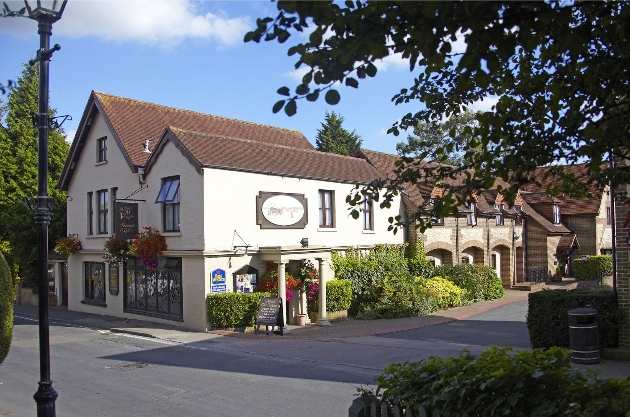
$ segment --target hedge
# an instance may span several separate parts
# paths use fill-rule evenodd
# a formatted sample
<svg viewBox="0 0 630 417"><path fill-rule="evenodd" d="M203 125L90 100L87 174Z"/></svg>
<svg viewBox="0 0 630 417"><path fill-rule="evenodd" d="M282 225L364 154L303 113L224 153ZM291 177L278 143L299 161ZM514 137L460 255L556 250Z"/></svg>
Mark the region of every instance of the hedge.
<svg viewBox="0 0 630 417"><path fill-rule="evenodd" d="M571 367L568 350L557 348L546 350L537 349L513 352L510 348L501 348L494 346L477 356L465 351L458 357L441 358L433 357L421 362L388 365L383 374L377 377L378 385L374 393L365 389L358 389L364 395L375 394L382 402L399 405L408 410L418 410L421 406L427 410L438 410L440 416L513 416L517 417L534 416L558 417L563 416L588 416L627 417L630 413L630 379L598 379L595 371Z"/></svg>
<svg viewBox="0 0 630 417"><path fill-rule="evenodd" d="M11 344L13 328L13 315L14 289L13 282L9 267L2 253L0 253L0 364L2 363L8 354Z"/></svg>
<svg viewBox="0 0 630 417"><path fill-rule="evenodd" d="M601 348L617 348L617 329L619 314L614 293L608 289L597 288L588 290L544 290L528 294L529 301L527 317L527 325L529 332L532 348L548 348L553 346L570 347L569 334L568 311L578 307L587 305L597 310L597 318L599 339Z"/></svg>
<svg viewBox="0 0 630 417"><path fill-rule="evenodd" d="M336 279L326 282L326 312L333 312L346 310L350 307L352 300L352 290L350 281L341 279ZM309 312L319 312L319 306L318 299L317 297L307 302Z"/></svg>
<svg viewBox="0 0 630 417"><path fill-rule="evenodd" d="M576 281L594 280L601 281L602 277L605 276L612 275L612 255L600 255L598 256L590 256L587 258L578 258L573 261L573 274Z"/></svg>
<svg viewBox="0 0 630 417"><path fill-rule="evenodd" d="M242 328L255 325L257 313L262 297L267 297L271 295L264 292L256 292L254 293L229 293L209 294L207 297L207 321L211 324L211 329L232 328Z"/></svg>

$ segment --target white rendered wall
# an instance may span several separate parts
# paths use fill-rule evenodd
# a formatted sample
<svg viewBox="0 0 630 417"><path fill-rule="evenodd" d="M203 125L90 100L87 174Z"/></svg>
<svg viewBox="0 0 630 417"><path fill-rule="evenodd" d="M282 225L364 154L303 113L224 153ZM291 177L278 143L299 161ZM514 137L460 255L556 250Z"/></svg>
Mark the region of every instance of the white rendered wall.
<svg viewBox="0 0 630 417"><path fill-rule="evenodd" d="M401 204L399 199L395 199L391 209L380 209L376 203L373 207L374 231L364 231L361 218L356 220L351 217L345 199L354 187L350 184L338 183L214 169L204 169L204 234L206 238L205 250L212 251L231 250L235 230L250 245L254 248L270 246L297 246L302 238L309 238L309 246L322 246L327 247L369 245L380 243L401 244L404 238L401 231L395 235L387 230L389 224L387 219L401 214ZM269 192L304 194L308 201L308 223L304 229L262 229L256 223L256 197L260 191ZM319 189L334 191L335 225L333 229L319 228Z"/></svg>

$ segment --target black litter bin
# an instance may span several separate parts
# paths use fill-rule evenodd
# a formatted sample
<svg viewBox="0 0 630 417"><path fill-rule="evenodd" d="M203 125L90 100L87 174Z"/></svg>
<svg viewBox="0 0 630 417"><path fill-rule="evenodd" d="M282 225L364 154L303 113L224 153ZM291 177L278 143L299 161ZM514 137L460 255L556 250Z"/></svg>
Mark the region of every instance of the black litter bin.
<svg viewBox="0 0 630 417"><path fill-rule="evenodd" d="M570 358L571 362L579 364L596 364L601 362L600 350L597 319L597 310L587 307L580 307L568 311L571 356Z"/></svg>

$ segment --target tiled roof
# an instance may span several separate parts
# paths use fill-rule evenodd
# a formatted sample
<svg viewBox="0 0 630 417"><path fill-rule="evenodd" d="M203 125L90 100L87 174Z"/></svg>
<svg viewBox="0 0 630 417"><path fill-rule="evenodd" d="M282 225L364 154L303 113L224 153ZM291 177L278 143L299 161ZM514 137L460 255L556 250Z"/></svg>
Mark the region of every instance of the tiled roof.
<svg viewBox="0 0 630 417"><path fill-rule="evenodd" d="M558 250L564 250L564 251L572 249L574 245L579 247L579 242L578 244L577 238L575 234L566 234L568 235L563 235L559 240L557 247Z"/></svg>
<svg viewBox="0 0 630 417"><path fill-rule="evenodd" d="M313 149L302 149L225 136L183 130L175 127L170 127L147 163L147 172L149 172L153 163L158 157L162 145L169 139L179 143L185 148L200 167L208 167L237 170L267 174L327 180L338 182L367 183L380 177L381 173L363 159L318 151Z"/></svg>
<svg viewBox="0 0 630 417"><path fill-rule="evenodd" d="M575 215L582 214L595 215L599 213L602 191L594 184L590 189L591 196L584 198L574 198L566 194L556 197L563 202L562 209L562 215ZM523 187L526 191L537 192L544 192L548 186L558 181L558 178L550 175L546 180L543 176L553 168L545 167L536 170L532 178L541 184L541 187L534 183L528 184ZM576 179L586 182L588 178L587 171L587 165L583 164L567 165L562 166L564 173L574 175Z"/></svg>
<svg viewBox="0 0 630 417"><path fill-rule="evenodd" d="M110 126L120 140L134 165L144 165L148 154L143 151L143 142L148 139L157 141L167 126L175 126L182 129L272 144L288 146L303 149L315 149L301 132L223 117L205 114L111 95L99 92L92 92L103 112Z"/></svg>
<svg viewBox="0 0 630 417"><path fill-rule="evenodd" d="M523 199L521 207L524 213L528 215L528 217L532 219L538 223L548 231L548 232L562 234L566 233L570 233L570 231L567 227L562 224L555 224L548 220L534 209Z"/></svg>
<svg viewBox="0 0 630 417"><path fill-rule="evenodd" d="M378 170L383 173L384 178L395 179L396 162L402 158L398 155L391 154L364 149L360 149L356 156L365 159ZM420 179L417 184L410 184L408 183L404 185L404 190L412 201L418 206L422 204L426 199L431 198L435 188L435 182L430 180L426 182ZM438 166L438 164L432 163L425 163L421 166Z"/></svg>

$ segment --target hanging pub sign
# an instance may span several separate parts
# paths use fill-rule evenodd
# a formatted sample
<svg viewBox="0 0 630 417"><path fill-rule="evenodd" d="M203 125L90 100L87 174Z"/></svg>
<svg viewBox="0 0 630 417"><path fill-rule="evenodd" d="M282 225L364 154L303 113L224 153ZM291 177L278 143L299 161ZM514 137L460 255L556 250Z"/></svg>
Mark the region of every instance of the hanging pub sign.
<svg viewBox="0 0 630 417"><path fill-rule="evenodd" d="M226 284L226 274L224 270L220 269L217 269L211 272L211 293L223 293L227 291Z"/></svg>
<svg viewBox="0 0 630 417"><path fill-rule="evenodd" d="M126 240L133 239L138 232L138 204L133 203L115 202L115 210L114 233L117 239L122 239Z"/></svg>

